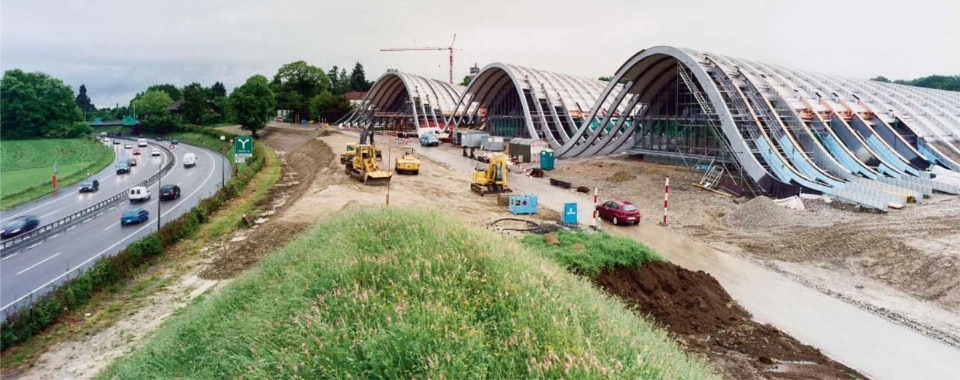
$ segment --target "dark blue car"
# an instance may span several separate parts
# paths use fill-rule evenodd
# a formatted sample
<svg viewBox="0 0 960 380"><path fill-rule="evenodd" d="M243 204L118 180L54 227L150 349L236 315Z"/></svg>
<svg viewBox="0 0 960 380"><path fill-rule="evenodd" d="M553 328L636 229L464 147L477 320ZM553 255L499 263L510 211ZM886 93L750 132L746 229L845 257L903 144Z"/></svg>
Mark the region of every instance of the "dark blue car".
<svg viewBox="0 0 960 380"><path fill-rule="evenodd" d="M149 219L149 212L141 208L134 208L126 211L122 216L120 221L121 225L138 224Z"/></svg>
<svg viewBox="0 0 960 380"><path fill-rule="evenodd" d="M6 223L0 231L0 238L4 239L11 238L30 231L38 227L39 223L39 218L32 215L26 215L24 216L20 216L13 219Z"/></svg>

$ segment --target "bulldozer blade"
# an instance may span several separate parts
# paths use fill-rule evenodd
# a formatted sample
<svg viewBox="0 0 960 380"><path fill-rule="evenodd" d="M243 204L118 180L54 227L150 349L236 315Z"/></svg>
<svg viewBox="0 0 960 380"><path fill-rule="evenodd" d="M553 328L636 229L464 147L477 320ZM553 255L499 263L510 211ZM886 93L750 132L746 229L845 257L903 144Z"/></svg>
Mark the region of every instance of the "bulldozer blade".
<svg viewBox="0 0 960 380"><path fill-rule="evenodd" d="M389 183L393 174L389 172L373 172L367 174L364 183L368 185L385 185Z"/></svg>

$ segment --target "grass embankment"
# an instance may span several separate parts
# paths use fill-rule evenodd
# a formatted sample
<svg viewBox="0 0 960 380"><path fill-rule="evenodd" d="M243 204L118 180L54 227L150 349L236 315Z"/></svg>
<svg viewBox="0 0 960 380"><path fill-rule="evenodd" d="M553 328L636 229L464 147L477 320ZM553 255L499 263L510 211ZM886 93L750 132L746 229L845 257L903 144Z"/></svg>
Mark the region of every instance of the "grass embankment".
<svg viewBox="0 0 960 380"><path fill-rule="evenodd" d="M247 214L267 197L269 189L279 180L281 173L280 161L271 149L263 149L265 160L264 166L226 206L210 216L206 223L201 224L193 236L172 246L164 247L164 254L153 258L138 268L136 274L131 278L112 285L105 291L96 293L82 306L70 310L55 324L36 336L3 351L0 364L4 370L25 366L35 361L40 355L51 347L71 337L94 334L128 315L133 315L140 308L149 306L150 296L162 290L177 279L179 274L195 264L188 264L202 248L222 236L238 228L239 215Z"/></svg>
<svg viewBox="0 0 960 380"><path fill-rule="evenodd" d="M647 262L664 260L648 246L630 239L621 237L616 237L603 233L560 231L554 234L558 239L558 244L549 245L542 235L527 235L521 240L523 244L537 251L571 271L592 278L597 276L604 269L611 269L615 267L638 267Z"/></svg>
<svg viewBox="0 0 960 380"><path fill-rule="evenodd" d="M110 164L114 159L114 150L93 139L73 139L5 140L0 143L0 209L7 209L51 193L53 189L51 184L54 160L58 165L58 187L66 187L82 180L88 176L98 172Z"/></svg>
<svg viewBox="0 0 960 380"><path fill-rule="evenodd" d="M520 378L545 377L602 378L707 378L713 376L704 364L689 357L662 332L576 276L517 243L433 212L396 209L383 209L344 216L314 227L289 245L263 259L260 266L241 276L218 295L193 304L174 316L136 352L114 363L102 376L108 378L218 378L241 377L272 378Z"/></svg>

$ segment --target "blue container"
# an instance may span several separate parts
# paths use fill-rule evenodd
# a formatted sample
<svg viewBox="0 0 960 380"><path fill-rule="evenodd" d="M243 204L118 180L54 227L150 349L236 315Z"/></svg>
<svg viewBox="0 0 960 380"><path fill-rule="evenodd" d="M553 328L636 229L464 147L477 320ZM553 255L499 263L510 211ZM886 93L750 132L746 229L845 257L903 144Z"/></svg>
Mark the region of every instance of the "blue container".
<svg viewBox="0 0 960 380"><path fill-rule="evenodd" d="M543 149L540 153L540 170L554 170L554 166L555 160L554 155L554 151L550 149Z"/></svg>
<svg viewBox="0 0 960 380"><path fill-rule="evenodd" d="M510 212L516 215L523 214L536 214L538 210L538 199L536 195L528 194L522 194L520 195L511 195L509 198L509 203L508 208Z"/></svg>
<svg viewBox="0 0 960 380"><path fill-rule="evenodd" d="M574 225L578 223L577 210L577 203L564 203L564 211L562 217L562 223L566 225Z"/></svg>

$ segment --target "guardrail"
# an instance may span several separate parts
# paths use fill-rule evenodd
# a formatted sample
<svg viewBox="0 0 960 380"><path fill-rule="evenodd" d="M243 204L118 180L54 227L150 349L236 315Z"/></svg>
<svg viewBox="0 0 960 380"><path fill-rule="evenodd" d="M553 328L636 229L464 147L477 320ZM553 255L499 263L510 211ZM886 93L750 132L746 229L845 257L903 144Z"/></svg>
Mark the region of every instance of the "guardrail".
<svg viewBox="0 0 960 380"><path fill-rule="evenodd" d="M107 207L109 207L126 199L128 189L109 198L66 217L60 219L51 223L41 226L27 233L6 240L0 243L0 256L3 256L24 246L33 242L38 242L55 235L88 218L96 212ZM158 144L154 144L166 152L170 158L161 170L150 177L134 186L149 186L154 183L159 181L160 177L172 170L175 161L173 153L165 147Z"/></svg>

